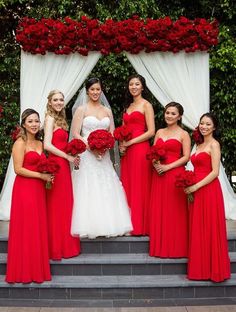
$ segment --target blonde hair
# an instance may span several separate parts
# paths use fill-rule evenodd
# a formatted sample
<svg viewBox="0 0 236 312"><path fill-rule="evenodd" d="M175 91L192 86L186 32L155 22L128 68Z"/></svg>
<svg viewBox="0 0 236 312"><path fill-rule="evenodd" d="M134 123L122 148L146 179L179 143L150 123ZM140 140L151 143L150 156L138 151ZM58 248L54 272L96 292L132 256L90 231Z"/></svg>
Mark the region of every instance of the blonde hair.
<svg viewBox="0 0 236 312"><path fill-rule="evenodd" d="M60 127L65 130L68 130L68 124L66 118L65 108L64 108L59 112L55 112L55 111L50 104L50 100L51 101L53 96L58 93L62 95L64 100L64 95L61 91L57 90L51 90L47 98L48 100L46 110L46 116L49 115L54 118L56 126L59 127Z"/></svg>

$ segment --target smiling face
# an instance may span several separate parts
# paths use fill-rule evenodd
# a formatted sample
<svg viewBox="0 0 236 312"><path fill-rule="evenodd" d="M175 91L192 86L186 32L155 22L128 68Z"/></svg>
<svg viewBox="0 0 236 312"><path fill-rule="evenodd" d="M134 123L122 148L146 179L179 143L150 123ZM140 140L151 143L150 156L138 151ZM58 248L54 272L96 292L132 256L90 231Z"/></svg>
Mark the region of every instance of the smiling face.
<svg viewBox="0 0 236 312"><path fill-rule="evenodd" d="M205 116L201 118L199 125L199 129L200 133L204 136L212 135L214 130L215 130L215 127L213 122L211 118L206 116Z"/></svg>
<svg viewBox="0 0 236 312"><path fill-rule="evenodd" d="M130 93L133 97L137 97L137 96L141 95L141 94L143 90L143 86L140 80L141 79L136 78L132 78L129 82L128 88Z"/></svg>
<svg viewBox="0 0 236 312"><path fill-rule="evenodd" d="M167 125L173 125L178 123L178 122L181 118L181 116L177 108L178 107L171 106L169 107L165 110L164 117L165 121Z"/></svg>
<svg viewBox="0 0 236 312"><path fill-rule="evenodd" d="M55 95L54 93L48 103L48 105L50 105L55 112L60 112L64 107L64 97L62 93L55 93Z"/></svg>
<svg viewBox="0 0 236 312"><path fill-rule="evenodd" d="M87 93L88 96L91 101L95 102L99 101L100 96L102 92L101 86L99 82L93 84L88 88Z"/></svg>
<svg viewBox="0 0 236 312"><path fill-rule="evenodd" d="M34 135L36 135L38 132L40 128L40 122L39 117L35 112L27 117L22 125L26 132L27 133Z"/></svg>

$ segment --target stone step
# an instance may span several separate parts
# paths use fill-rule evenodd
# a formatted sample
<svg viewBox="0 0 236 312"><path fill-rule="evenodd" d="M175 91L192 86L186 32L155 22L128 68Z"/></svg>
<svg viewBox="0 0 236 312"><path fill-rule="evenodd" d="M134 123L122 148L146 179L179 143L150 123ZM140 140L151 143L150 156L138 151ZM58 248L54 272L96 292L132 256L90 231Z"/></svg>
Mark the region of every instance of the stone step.
<svg viewBox="0 0 236 312"><path fill-rule="evenodd" d="M185 275L148 275L138 276L134 275L128 276L53 276L52 281L39 284L34 283L26 284L9 284L4 281L4 276L0 275L0 287L1 299L17 298L32 299L56 299L89 300L122 299L126 300L143 299L147 300L158 299L168 299L180 298L184 299L209 298L229 298L236 297L236 274L234 273L229 280L219 283L215 283L208 281L192 281L187 279Z"/></svg>
<svg viewBox="0 0 236 312"><path fill-rule="evenodd" d="M148 253L149 247L149 237L142 237L131 236L127 237L108 238L86 239L81 239L81 249L83 254L89 254L118 253L122 254L131 253ZM228 248L230 252L236 252L236 232L228 234ZM0 253L7 253L7 237L0 234Z"/></svg>
<svg viewBox="0 0 236 312"><path fill-rule="evenodd" d="M63 259L60 261L51 261L51 271L52 275L87 276L91 275L95 276L126 275L167 275L186 274L187 262L187 258L181 258L175 259L151 257L147 254L141 253L139 254L81 254L80 256L68 259ZM0 274L4 275L6 271L6 259L7 255L5 253L0 255ZM236 252L230 252L231 268L231 273L236 273Z"/></svg>

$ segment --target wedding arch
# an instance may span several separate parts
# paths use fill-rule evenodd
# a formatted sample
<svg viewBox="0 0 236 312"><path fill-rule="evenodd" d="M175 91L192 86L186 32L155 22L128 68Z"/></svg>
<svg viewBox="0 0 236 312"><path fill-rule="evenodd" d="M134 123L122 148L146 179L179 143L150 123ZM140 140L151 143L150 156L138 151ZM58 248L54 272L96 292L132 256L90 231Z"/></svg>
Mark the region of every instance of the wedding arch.
<svg viewBox="0 0 236 312"><path fill-rule="evenodd" d="M65 95L65 102L68 103L83 83L102 55L106 56L110 53L119 53L124 52L136 71L146 78L148 88L163 106L172 101L180 102L184 107L185 112L183 120L184 124L191 129L195 128L201 115L209 110L209 50L217 44L218 30L218 25L215 20L209 21L199 18L192 20L182 17L173 22L169 17L155 20L151 19L142 20L138 16L122 21L116 21L109 19L102 23L97 20L83 16L79 22L68 18L57 20L43 18L39 20L26 17L21 20L16 31L16 41L21 45L21 61L20 90L21 112L29 107L37 109L43 121L46 104L46 98L51 89L61 89ZM12 188L15 176L11 158L0 197L0 220L9 220ZM222 185L225 203L226 219L236 219L236 197L228 181L224 169L221 165L220 180Z"/></svg>

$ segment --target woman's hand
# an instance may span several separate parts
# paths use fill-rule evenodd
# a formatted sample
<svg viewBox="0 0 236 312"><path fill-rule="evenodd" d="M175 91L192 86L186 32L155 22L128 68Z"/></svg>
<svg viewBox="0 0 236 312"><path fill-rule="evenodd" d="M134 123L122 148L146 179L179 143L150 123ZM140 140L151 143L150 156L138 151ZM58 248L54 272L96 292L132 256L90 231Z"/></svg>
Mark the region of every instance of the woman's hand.
<svg viewBox="0 0 236 312"><path fill-rule="evenodd" d="M184 192L187 194L193 193L197 191L199 188L197 184L195 184L193 185L188 187L184 189Z"/></svg>
<svg viewBox="0 0 236 312"><path fill-rule="evenodd" d="M71 155L67 154L67 157L66 158L69 162L74 163L77 156L75 157Z"/></svg>
<svg viewBox="0 0 236 312"><path fill-rule="evenodd" d="M41 172L40 177L43 181L50 182L52 182L53 184L54 179L54 175L52 174L46 173L42 173Z"/></svg>
<svg viewBox="0 0 236 312"><path fill-rule="evenodd" d="M168 171L169 170L169 166L164 164L159 163L161 162L156 162L155 160L152 162L154 167L158 173L160 175Z"/></svg>

